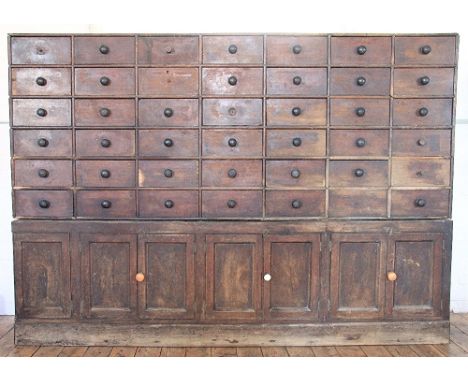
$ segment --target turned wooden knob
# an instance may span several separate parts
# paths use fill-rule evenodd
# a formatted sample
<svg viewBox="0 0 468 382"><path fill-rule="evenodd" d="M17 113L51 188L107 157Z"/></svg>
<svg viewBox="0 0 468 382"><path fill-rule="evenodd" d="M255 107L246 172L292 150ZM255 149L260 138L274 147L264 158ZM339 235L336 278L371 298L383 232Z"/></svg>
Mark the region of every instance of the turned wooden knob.
<svg viewBox="0 0 468 382"><path fill-rule="evenodd" d="M137 273L135 277L136 281L139 282L143 282L145 278L145 275L144 274L140 272L141 273Z"/></svg>
<svg viewBox="0 0 468 382"><path fill-rule="evenodd" d="M397 278L397 274L394 272L388 272L387 275L387 279L390 281L395 281Z"/></svg>

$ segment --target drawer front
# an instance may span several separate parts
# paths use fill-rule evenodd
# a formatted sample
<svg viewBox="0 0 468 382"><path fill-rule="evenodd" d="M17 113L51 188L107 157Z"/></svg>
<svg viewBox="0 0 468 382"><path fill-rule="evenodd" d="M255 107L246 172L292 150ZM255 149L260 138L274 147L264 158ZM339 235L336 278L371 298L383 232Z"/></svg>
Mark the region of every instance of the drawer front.
<svg viewBox="0 0 468 382"><path fill-rule="evenodd" d="M440 156L450 156L451 152L451 135L452 131L448 129L435 130L429 129L405 130L399 130L395 129L392 133L392 156L417 156L421 157Z"/></svg>
<svg viewBox="0 0 468 382"><path fill-rule="evenodd" d="M446 189L440 190L391 190L391 217L413 217L417 218L430 217L449 217L450 190Z"/></svg>
<svg viewBox="0 0 468 382"><path fill-rule="evenodd" d="M72 160L14 160L14 187L70 187L73 185L72 164Z"/></svg>
<svg viewBox="0 0 468 382"><path fill-rule="evenodd" d="M79 157L98 157L121 156L135 156L135 135L134 131L128 130L76 130L76 155Z"/></svg>
<svg viewBox="0 0 468 382"><path fill-rule="evenodd" d="M387 191L385 190L348 189L335 189L329 191L329 217L335 218L344 217L367 217L371 218L376 217L387 217Z"/></svg>
<svg viewBox="0 0 468 382"><path fill-rule="evenodd" d="M325 160L266 160L266 186L270 188L286 188L290 187L295 188L300 188L325 187Z"/></svg>
<svg viewBox="0 0 468 382"><path fill-rule="evenodd" d="M13 118L12 125L17 126L30 127L51 126L66 127L71 126L71 101L67 99L12 99L12 108Z"/></svg>
<svg viewBox="0 0 468 382"><path fill-rule="evenodd" d="M12 132L13 140L13 155L19 157L64 157L72 155L72 132L68 130L35 130L15 130Z"/></svg>
<svg viewBox="0 0 468 382"><path fill-rule="evenodd" d="M267 130L266 135L267 144L266 152L268 157L318 157L326 155L326 130Z"/></svg>
<svg viewBox="0 0 468 382"><path fill-rule="evenodd" d="M198 99L143 99L139 101L139 126L172 126L189 127L198 126Z"/></svg>
<svg viewBox="0 0 468 382"><path fill-rule="evenodd" d="M267 68L267 95L279 95L308 96L327 96L327 68Z"/></svg>
<svg viewBox="0 0 468 382"><path fill-rule="evenodd" d="M202 166L202 186L207 187L225 187L229 188L246 187L262 187L263 183L262 170L263 164L262 160L204 160Z"/></svg>
<svg viewBox="0 0 468 382"><path fill-rule="evenodd" d="M57 96L62 95L64 96L71 95L71 70L67 68L11 68L11 92L12 96Z"/></svg>
<svg viewBox="0 0 468 382"><path fill-rule="evenodd" d="M203 36L203 63L216 64L263 64L263 36Z"/></svg>
<svg viewBox="0 0 468 382"><path fill-rule="evenodd" d="M53 190L16 190L14 193L14 210L15 217L48 218L69 218L73 216L73 195L72 191L66 190L59 191Z"/></svg>
<svg viewBox="0 0 468 382"><path fill-rule="evenodd" d="M325 215L325 190L292 191L270 191L266 191L266 217L321 217Z"/></svg>
<svg viewBox="0 0 468 382"><path fill-rule="evenodd" d="M393 102L393 126L450 126L452 123L452 99L395 99Z"/></svg>
<svg viewBox="0 0 468 382"><path fill-rule="evenodd" d="M177 157L181 158L186 157L194 157L198 156L198 130L172 129L168 129L164 130L156 129L154 130L138 130L139 152L140 157Z"/></svg>
<svg viewBox="0 0 468 382"><path fill-rule="evenodd" d="M199 216L198 199L198 191L164 190L140 190L138 195L139 197L139 217L146 218L193 218Z"/></svg>
<svg viewBox="0 0 468 382"><path fill-rule="evenodd" d="M202 93L205 95L220 95L224 96L231 95L242 95L246 96L259 95L263 95L263 68L202 68Z"/></svg>
<svg viewBox="0 0 468 382"><path fill-rule="evenodd" d="M84 127L91 126L135 126L135 101L132 99L75 99L75 125Z"/></svg>
<svg viewBox="0 0 468 382"><path fill-rule="evenodd" d="M331 130L329 134L330 138L330 156L388 156L389 150L389 130Z"/></svg>
<svg viewBox="0 0 468 382"><path fill-rule="evenodd" d="M396 68L394 71L394 75L393 94L396 96L412 96L416 97L433 96L445 96L450 97L454 95L454 68Z"/></svg>
<svg viewBox="0 0 468 382"><path fill-rule="evenodd" d="M388 161L361 161L331 160L329 166L329 183L330 187L388 187Z"/></svg>
<svg viewBox="0 0 468 382"><path fill-rule="evenodd" d="M203 99L203 125L242 125L246 126L251 125L262 125L263 121L263 103L262 99Z"/></svg>
<svg viewBox="0 0 468 382"><path fill-rule="evenodd" d="M134 37L118 36L76 36L74 39L74 58L75 64L110 64L114 65L121 64L135 64L135 41Z"/></svg>
<svg viewBox="0 0 468 382"><path fill-rule="evenodd" d="M315 36L268 36L267 39L266 55L267 65L290 66L317 66L322 65L326 66L328 62L328 41L327 37Z"/></svg>
<svg viewBox="0 0 468 382"><path fill-rule="evenodd" d="M138 64L159 66L174 65L197 65L199 62L199 40L197 36L171 37L138 37Z"/></svg>
<svg viewBox="0 0 468 382"><path fill-rule="evenodd" d="M32 64L37 65L60 64L71 64L71 41L69 37L11 37L11 64Z"/></svg>
<svg viewBox="0 0 468 382"><path fill-rule="evenodd" d="M288 125L326 125L327 117L327 101L324 99L267 99L267 123L269 126Z"/></svg>
<svg viewBox="0 0 468 382"><path fill-rule="evenodd" d="M139 160L139 186L142 187L169 188L185 188L198 187L198 161L192 160Z"/></svg>
<svg viewBox="0 0 468 382"><path fill-rule="evenodd" d="M255 156L262 156L262 130L206 130L203 132L202 143L202 155L206 157L232 157Z"/></svg>
<svg viewBox="0 0 468 382"><path fill-rule="evenodd" d="M138 79L138 95L143 96L198 96L198 68L138 68Z"/></svg>
<svg viewBox="0 0 468 382"><path fill-rule="evenodd" d="M391 45L391 37L331 37L331 65L341 65L350 66L355 65L359 66L378 65L391 65L392 48Z"/></svg>
<svg viewBox="0 0 468 382"><path fill-rule="evenodd" d="M75 68L75 95L106 96L130 96L135 94L135 70L131 68Z"/></svg>
<svg viewBox="0 0 468 382"><path fill-rule="evenodd" d="M135 192L127 190L103 190L94 191L82 190L77 192L77 217L100 218L131 218L136 216Z"/></svg>
<svg viewBox="0 0 468 382"><path fill-rule="evenodd" d="M389 125L389 99L377 99L364 98L360 99L333 99L330 101L331 111L331 125L340 126L384 126Z"/></svg>
<svg viewBox="0 0 468 382"><path fill-rule="evenodd" d="M455 65L455 47L456 41L454 36L424 36L418 37L414 36L408 37L396 37L395 38L395 65Z"/></svg>
<svg viewBox="0 0 468 382"><path fill-rule="evenodd" d="M202 191L202 216L208 218L216 218L223 217L230 218L261 217L262 215L262 208L263 202L262 191L250 191L228 190L221 191Z"/></svg>
<svg viewBox="0 0 468 382"><path fill-rule="evenodd" d="M450 186L450 170L451 168L450 159L432 158L392 158L392 186L414 187L423 186Z"/></svg>
<svg viewBox="0 0 468 382"><path fill-rule="evenodd" d="M390 69L384 68L331 68L330 89L330 95L351 95L374 96L385 96L390 94Z"/></svg>
<svg viewBox="0 0 468 382"><path fill-rule="evenodd" d="M76 160L76 173L77 187L135 187L135 161L104 160Z"/></svg>

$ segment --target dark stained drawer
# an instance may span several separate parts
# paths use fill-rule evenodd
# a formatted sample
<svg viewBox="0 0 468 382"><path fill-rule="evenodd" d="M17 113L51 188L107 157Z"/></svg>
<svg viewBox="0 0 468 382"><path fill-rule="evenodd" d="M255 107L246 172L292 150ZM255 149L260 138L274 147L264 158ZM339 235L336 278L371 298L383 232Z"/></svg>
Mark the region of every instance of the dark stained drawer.
<svg viewBox="0 0 468 382"><path fill-rule="evenodd" d="M15 130L12 132L13 140L13 155L19 157L24 157L28 156L33 157L64 157L72 155L72 131L68 130L41 130L32 129L28 130Z"/></svg>
<svg viewBox="0 0 468 382"><path fill-rule="evenodd" d="M73 216L73 192L68 190L63 190L59 191L55 190L16 190L14 193L14 213L15 217L48 218L69 218Z"/></svg>
<svg viewBox="0 0 468 382"><path fill-rule="evenodd" d="M164 130L158 129L153 129L151 130L138 130L139 153L140 157L194 157L198 156L198 130L182 129L168 129Z"/></svg>
<svg viewBox="0 0 468 382"><path fill-rule="evenodd" d="M12 122L12 126L35 127L49 126L66 127L71 126L71 101L68 99L12 99L12 113L13 118Z"/></svg>
<svg viewBox="0 0 468 382"><path fill-rule="evenodd" d="M327 96L327 85L328 81L326 68L267 68L267 95L288 95L312 97L317 96Z"/></svg>
<svg viewBox="0 0 468 382"><path fill-rule="evenodd" d="M73 185L72 160L14 160L14 187L70 187Z"/></svg>
<svg viewBox="0 0 468 382"><path fill-rule="evenodd" d="M75 68L75 95L106 96L130 96L135 94L135 70L132 68Z"/></svg>
<svg viewBox="0 0 468 382"><path fill-rule="evenodd" d="M139 202L139 217L146 218L193 218L199 216L198 201L198 191L184 190L141 190L138 192Z"/></svg>
<svg viewBox="0 0 468 382"><path fill-rule="evenodd" d="M304 188L325 187L325 160L266 160L266 186L269 188Z"/></svg>
<svg viewBox="0 0 468 382"><path fill-rule="evenodd" d="M266 57L267 65L276 66L312 66L327 65L328 59L328 38L324 36L268 36L266 44Z"/></svg>
<svg viewBox="0 0 468 382"><path fill-rule="evenodd" d="M202 143L202 155L206 157L227 157L262 156L262 130L255 129L253 130L206 130L203 132Z"/></svg>
<svg viewBox="0 0 468 382"><path fill-rule="evenodd" d="M449 217L450 190L446 189L436 190L430 190L425 189L421 190L391 190L391 217L414 217L418 218L427 217Z"/></svg>
<svg viewBox="0 0 468 382"><path fill-rule="evenodd" d="M390 104L389 99L379 99L364 98L360 99L333 99L330 101L331 113L331 125L338 126L384 126L389 124L389 116L390 112L389 105Z"/></svg>
<svg viewBox="0 0 468 382"><path fill-rule="evenodd" d="M384 65L391 65L392 50L391 41L391 37L374 37L366 36L344 37L331 37L331 65L351 66Z"/></svg>
<svg viewBox="0 0 468 382"><path fill-rule="evenodd" d="M326 155L326 130L290 130L274 130L268 129L266 133L266 138L267 142L266 155L270 157L320 157Z"/></svg>
<svg viewBox="0 0 468 382"><path fill-rule="evenodd" d="M348 95L373 96L381 96L390 95L390 69L384 68L332 68L330 76L330 94L335 96Z"/></svg>
<svg viewBox="0 0 468 382"><path fill-rule="evenodd" d="M392 156L417 156L421 157L440 156L450 156L451 152L451 135L452 131L449 129L416 129L412 130L394 129L392 133Z"/></svg>
<svg viewBox="0 0 468 382"><path fill-rule="evenodd" d="M406 37L398 36L395 39L395 65L455 65L455 37L451 36L410 36Z"/></svg>
<svg viewBox="0 0 468 382"><path fill-rule="evenodd" d="M454 68L396 68L394 71L394 75L393 94L396 96L412 96L416 97L433 96L445 96L449 97L454 95Z"/></svg>
<svg viewBox="0 0 468 382"><path fill-rule="evenodd" d="M138 68L138 94L141 96L185 96L189 97L194 96L198 96L198 68Z"/></svg>
<svg viewBox="0 0 468 382"><path fill-rule="evenodd" d="M263 165L262 160L204 160L202 164L202 187L226 187L230 188L245 187L262 187L263 183L262 170Z"/></svg>
<svg viewBox="0 0 468 382"><path fill-rule="evenodd" d="M325 190L290 191L274 191L270 190L266 192L266 211L265 213L267 217L320 217L325 215Z"/></svg>
<svg viewBox="0 0 468 382"><path fill-rule="evenodd" d="M135 161L109 160L76 160L76 175L77 187L134 187L136 182L135 179Z"/></svg>
<svg viewBox="0 0 468 382"><path fill-rule="evenodd" d="M326 125L327 117L327 103L326 99L269 99L266 101L267 113L267 123L269 126L288 125L315 125Z"/></svg>
<svg viewBox="0 0 468 382"><path fill-rule="evenodd" d="M245 126L252 125L262 125L263 121L263 99L203 99L203 125L241 125Z"/></svg>
<svg viewBox="0 0 468 382"><path fill-rule="evenodd" d="M263 68L202 68L202 93L205 95L220 95L224 96L241 95L247 96L258 95L263 95Z"/></svg>
<svg viewBox="0 0 468 382"><path fill-rule="evenodd" d="M114 65L121 64L135 64L135 38L128 36L76 36L74 39L74 60L75 64L110 64Z"/></svg>
<svg viewBox="0 0 468 382"><path fill-rule="evenodd" d="M61 64L71 64L71 39L68 37L30 37L11 37L11 64L31 64L38 65Z"/></svg>
<svg viewBox="0 0 468 382"><path fill-rule="evenodd" d="M206 218L215 218L220 217L233 218L256 217L262 217L262 208L263 202L262 191L221 190L223 191L202 191L202 216Z"/></svg>
<svg viewBox="0 0 468 382"><path fill-rule="evenodd" d="M451 168L450 159L432 158L392 158L392 186L414 187L435 186L450 186L450 169Z"/></svg>
<svg viewBox="0 0 468 382"><path fill-rule="evenodd" d="M364 218L383 217L387 217L387 190L350 189L333 189L329 191L329 210L328 215L333 218L344 217L359 217Z"/></svg>
<svg viewBox="0 0 468 382"><path fill-rule="evenodd" d="M330 130L329 134L330 146L330 156L387 156L389 152L389 130L347 130Z"/></svg>
<svg viewBox="0 0 468 382"><path fill-rule="evenodd" d="M99 157L122 156L131 156L135 155L135 133L131 130L76 130L76 155L79 157Z"/></svg>
<svg viewBox="0 0 468 382"><path fill-rule="evenodd" d="M176 65L197 65L199 62L199 38L196 36L172 37L162 37L164 36L152 37L138 37L138 65L153 65L157 66Z"/></svg>
<svg viewBox="0 0 468 382"><path fill-rule="evenodd" d="M139 178L138 183L140 187L171 188L185 188L198 187L198 161L194 160L140 160L138 174Z"/></svg>
<svg viewBox="0 0 468 382"><path fill-rule="evenodd" d="M452 123L452 99L395 99L393 102L393 126L450 126Z"/></svg>
<svg viewBox="0 0 468 382"><path fill-rule="evenodd" d="M11 92L12 96L62 96L71 95L71 70L67 68L11 68Z"/></svg>
<svg viewBox="0 0 468 382"><path fill-rule="evenodd" d="M263 36L203 36L203 63L208 64L263 64Z"/></svg>
<svg viewBox="0 0 468 382"><path fill-rule="evenodd" d="M85 190L77 191L77 217L100 218L132 218L136 216L136 211L135 192L128 190L101 190L93 191Z"/></svg>
<svg viewBox="0 0 468 382"><path fill-rule="evenodd" d="M135 126L135 103L134 99L75 99L75 125L84 127L93 126L110 126L114 127L121 126Z"/></svg>
<svg viewBox="0 0 468 382"><path fill-rule="evenodd" d="M382 161L332 160L329 165L329 187L388 187L388 161Z"/></svg>
<svg viewBox="0 0 468 382"><path fill-rule="evenodd" d="M189 127L198 126L198 99L141 99L139 102L139 126L172 126Z"/></svg>

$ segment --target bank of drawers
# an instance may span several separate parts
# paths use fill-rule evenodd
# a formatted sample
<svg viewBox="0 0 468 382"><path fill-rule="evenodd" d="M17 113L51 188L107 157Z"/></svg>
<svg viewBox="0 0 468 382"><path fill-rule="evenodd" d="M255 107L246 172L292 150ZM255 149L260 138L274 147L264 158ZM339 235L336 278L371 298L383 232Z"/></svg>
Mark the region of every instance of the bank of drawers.
<svg viewBox="0 0 468 382"><path fill-rule="evenodd" d="M456 36L254 36L11 36L11 99L14 199L16 217L73 218L394 218L448 217L450 213L451 167L451 128L453 124Z"/></svg>

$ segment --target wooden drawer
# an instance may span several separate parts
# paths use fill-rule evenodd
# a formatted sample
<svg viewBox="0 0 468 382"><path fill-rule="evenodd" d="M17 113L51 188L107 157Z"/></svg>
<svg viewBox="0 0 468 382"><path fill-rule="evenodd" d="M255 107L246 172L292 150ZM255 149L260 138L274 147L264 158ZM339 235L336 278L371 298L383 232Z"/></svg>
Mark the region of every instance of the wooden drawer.
<svg viewBox="0 0 468 382"><path fill-rule="evenodd" d="M395 65L455 65L455 47L456 41L454 36L410 36L406 37L398 36L395 39Z"/></svg>
<svg viewBox="0 0 468 382"><path fill-rule="evenodd" d="M38 65L61 64L71 64L71 41L69 37L38 37L33 36L29 37L11 37L11 64L31 64Z"/></svg>
<svg viewBox="0 0 468 382"><path fill-rule="evenodd" d="M387 217L387 190L352 189L334 189L329 191L329 206L328 215L333 218L348 217L357 217L366 218L383 217Z"/></svg>
<svg viewBox="0 0 468 382"><path fill-rule="evenodd" d="M139 126L172 126L189 127L198 126L198 99L141 99L139 102Z"/></svg>
<svg viewBox="0 0 468 382"><path fill-rule="evenodd" d="M198 187L198 161L194 160L139 160L139 178L138 183L140 187L171 188L187 188Z"/></svg>
<svg viewBox="0 0 468 382"><path fill-rule="evenodd" d="M262 156L262 130L226 130L206 130L203 132L202 143L202 155L206 157L233 157Z"/></svg>
<svg viewBox="0 0 468 382"><path fill-rule="evenodd" d="M198 130L178 129L167 129L165 130L155 129L153 130L138 130L139 153L140 157L177 157L181 158L186 157L194 157L198 156Z"/></svg>
<svg viewBox="0 0 468 382"><path fill-rule="evenodd" d="M266 101L267 113L267 123L269 126L288 125L326 125L327 117L327 103L326 99L269 99Z"/></svg>
<svg viewBox="0 0 468 382"><path fill-rule="evenodd" d="M135 101L132 99L75 99L75 125L84 127L91 126L110 126L114 127L121 126L135 126Z"/></svg>
<svg viewBox="0 0 468 382"><path fill-rule="evenodd" d="M138 68L138 94L141 96L185 96L189 97L194 96L198 96L198 68Z"/></svg>
<svg viewBox="0 0 468 382"><path fill-rule="evenodd" d="M267 217L320 217L325 215L325 190L292 191L274 191L270 190L266 192L266 211L265 213Z"/></svg>
<svg viewBox="0 0 468 382"><path fill-rule="evenodd" d="M331 125L340 126L384 126L389 125L389 106L390 102L389 99L379 99L364 98L360 99L333 99L330 101L331 113Z"/></svg>
<svg viewBox="0 0 468 382"><path fill-rule="evenodd" d="M286 96L290 95L311 97L316 96L327 96L327 68L267 68L267 95L281 95Z"/></svg>
<svg viewBox="0 0 468 382"><path fill-rule="evenodd" d="M329 134L330 146L330 156L388 156L389 150L389 130L330 130Z"/></svg>
<svg viewBox="0 0 468 382"><path fill-rule="evenodd" d="M391 37L376 37L360 36L344 37L331 37L331 65L356 66L370 66L374 65L379 66L391 65L392 50L391 41Z"/></svg>
<svg viewBox="0 0 468 382"><path fill-rule="evenodd" d="M394 71L393 95L398 96L412 96L416 97L433 96L445 96L450 97L454 95L454 68L396 68Z"/></svg>
<svg viewBox="0 0 468 382"><path fill-rule="evenodd" d="M69 218L73 216L73 192L68 190L63 190L59 191L55 190L16 190L14 193L14 213L15 217L40 218Z"/></svg>
<svg viewBox="0 0 468 382"><path fill-rule="evenodd" d="M392 186L414 187L435 186L450 186L450 167L451 169L450 159L432 158L392 158Z"/></svg>
<svg viewBox="0 0 468 382"><path fill-rule="evenodd" d="M77 187L135 187L135 161L110 160L76 160L76 175Z"/></svg>
<svg viewBox="0 0 468 382"><path fill-rule="evenodd" d="M135 70L132 68L75 68L75 94L78 95L103 96L130 96L135 94Z"/></svg>
<svg viewBox="0 0 468 382"><path fill-rule="evenodd" d="M263 99L203 99L203 125L242 125L246 126L251 125L262 125L263 121Z"/></svg>
<svg viewBox="0 0 468 382"><path fill-rule="evenodd" d="M14 187L69 187L73 186L72 161L71 160L14 160Z"/></svg>
<svg viewBox="0 0 468 382"><path fill-rule="evenodd" d="M13 118L12 123L13 126L33 127L49 126L66 127L71 126L71 101L68 99L12 99L12 114Z"/></svg>
<svg viewBox="0 0 468 382"><path fill-rule="evenodd" d="M64 96L71 95L71 70L67 68L11 68L11 96Z"/></svg>
<svg viewBox="0 0 468 382"><path fill-rule="evenodd" d="M176 65L197 65L199 62L199 38L196 36L172 37L162 37L164 36L152 37L138 37L138 65L153 65L157 66Z"/></svg>
<svg viewBox="0 0 468 382"><path fill-rule="evenodd" d="M74 60L75 64L109 64L114 65L135 64L135 38L130 36L76 36L74 39Z"/></svg>
<svg viewBox="0 0 468 382"><path fill-rule="evenodd" d="M269 188L304 188L325 187L325 170L326 164L324 160L266 160L266 186Z"/></svg>
<svg viewBox="0 0 468 382"><path fill-rule="evenodd" d="M202 68L202 93L206 95L241 96L263 95L263 68Z"/></svg>
<svg viewBox="0 0 468 382"><path fill-rule="evenodd" d="M262 160L204 160L202 164L202 186L207 187L226 187L230 188L245 187L262 187L263 183L262 169L263 165Z"/></svg>
<svg viewBox="0 0 468 382"><path fill-rule="evenodd" d="M263 36L203 36L203 63L208 64L263 64Z"/></svg>
<svg viewBox="0 0 468 382"><path fill-rule="evenodd" d="M451 135L452 131L448 129L439 129L441 130L431 129L399 130L395 129L392 133L392 156L417 156L421 157L442 156L450 156L451 152Z"/></svg>
<svg viewBox="0 0 468 382"><path fill-rule="evenodd" d="M388 161L358 161L354 160L350 161L346 160L332 160L329 164L329 187L388 187Z"/></svg>
<svg viewBox="0 0 468 382"><path fill-rule="evenodd" d="M122 156L135 156L135 133L131 130L76 130L76 155L79 157L99 157Z"/></svg>
<svg viewBox="0 0 468 382"><path fill-rule="evenodd" d="M266 155L270 157L320 157L326 155L326 130L272 130L268 129L266 133L266 138L267 142Z"/></svg>
<svg viewBox="0 0 468 382"><path fill-rule="evenodd" d="M452 123L452 99L394 99L393 104L393 126L450 126Z"/></svg>
<svg viewBox="0 0 468 382"><path fill-rule="evenodd" d="M266 59L267 65L276 66L318 66L322 65L326 66L328 62L328 38L324 36L268 36L266 43Z"/></svg>
<svg viewBox="0 0 468 382"><path fill-rule="evenodd" d="M330 76L330 94L335 96L348 95L371 96L386 96L390 95L390 69L386 68L332 68Z"/></svg>
<svg viewBox="0 0 468 382"><path fill-rule="evenodd" d="M223 191L202 191L202 216L206 218L216 218L220 217L233 218L258 217L262 217L262 208L263 202L262 191L221 190Z"/></svg>
<svg viewBox="0 0 468 382"><path fill-rule="evenodd" d="M139 198L139 217L146 218L193 218L199 216L198 207L198 191L192 191L188 190L184 191L178 190L140 190L138 194Z"/></svg>
<svg viewBox="0 0 468 382"><path fill-rule="evenodd" d="M436 190L391 190L391 217L414 217L418 218L433 217L449 217L450 190L446 189Z"/></svg>
<svg viewBox="0 0 468 382"><path fill-rule="evenodd" d="M64 157L72 155L72 131L68 130L32 130L15 130L12 132L13 142L13 155L17 157Z"/></svg>
<svg viewBox="0 0 468 382"><path fill-rule="evenodd" d="M81 190L77 192L77 217L100 218L132 218L136 216L136 211L135 192L128 190L99 190L95 191Z"/></svg>

